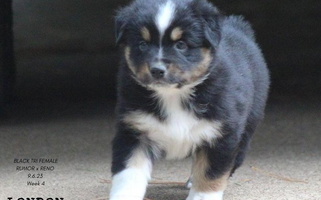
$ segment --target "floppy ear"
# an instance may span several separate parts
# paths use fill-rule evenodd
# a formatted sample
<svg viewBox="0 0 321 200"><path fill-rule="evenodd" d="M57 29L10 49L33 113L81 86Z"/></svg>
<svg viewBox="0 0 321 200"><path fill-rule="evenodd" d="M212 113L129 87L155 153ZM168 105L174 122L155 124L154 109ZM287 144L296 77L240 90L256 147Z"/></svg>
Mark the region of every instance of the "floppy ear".
<svg viewBox="0 0 321 200"><path fill-rule="evenodd" d="M218 9L211 4L203 0L196 0L195 2L194 9L196 13L201 19L203 23L204 35L206 40L206 44L212 47L216 48L219 44L221 37L221 33L220 22L222 21L223 17L220 13Z"/></svg>
<svg viewBox="0 0 321 200"><path fill-rule="evenodd" d="M207 18L204 19L204 31L205 37L208 42L212 47L217 48L220 42L221 36L221 32L220 25L219 20L220 22L220 17L216 15L212 15Z"/></svg>
<svg viewBox="0 0 321 200"><path fill-rule="evenodd" d="M124 34L126 30L127 20L125 19L125 15L124 17L120 11L117 16L115 18L115 31L116 45L118 45L124 42Z"/></svg>

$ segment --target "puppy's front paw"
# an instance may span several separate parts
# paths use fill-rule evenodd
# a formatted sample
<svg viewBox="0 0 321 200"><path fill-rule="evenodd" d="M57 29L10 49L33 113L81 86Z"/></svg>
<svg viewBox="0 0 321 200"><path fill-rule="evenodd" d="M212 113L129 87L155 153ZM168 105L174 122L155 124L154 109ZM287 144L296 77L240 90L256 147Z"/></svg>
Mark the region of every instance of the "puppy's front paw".
<svg viewBox="0 0 321 200"><path fill-rule="evenodd" d="M223 191L215 192L198 192L192 189L191 189L188 196L186 200L223 200Z"/></svg>
<svg viewBox="0 0 321 200"><path fill-rule="evenodd" d="M185 184L185 186L187 189L191 189L192 185L192 178L190 177Z"/></svg>

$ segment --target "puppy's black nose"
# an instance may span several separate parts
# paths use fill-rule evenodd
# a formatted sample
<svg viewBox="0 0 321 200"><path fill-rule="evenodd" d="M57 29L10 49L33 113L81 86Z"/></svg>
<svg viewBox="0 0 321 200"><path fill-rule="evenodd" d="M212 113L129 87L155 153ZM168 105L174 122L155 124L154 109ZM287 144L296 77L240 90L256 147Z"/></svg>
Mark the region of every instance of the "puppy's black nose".
<svg viewBox="0 0 321 200"><path fill-rule="evenodd" d="M165 71L163 69L157 68L151 68L151 73L154 78L159 79L164 77Z"/></svg>
<svg viewBox="0 0 321 200"><path fill-rule="evenodd" d="M150 71L152 75L155 79L160 79L164 77L166 72L166 68L164 64L160 63L156 63L152 65L150 69Z"/></svg>

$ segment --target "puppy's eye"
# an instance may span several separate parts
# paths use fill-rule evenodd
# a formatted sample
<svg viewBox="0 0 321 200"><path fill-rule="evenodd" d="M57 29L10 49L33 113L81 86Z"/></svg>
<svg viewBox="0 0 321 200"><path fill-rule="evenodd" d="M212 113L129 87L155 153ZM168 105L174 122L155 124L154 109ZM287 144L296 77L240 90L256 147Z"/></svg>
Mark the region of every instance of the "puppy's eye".
<svg viewBox="0 0 321 200"><path fill-rule="evenodd" d="M144 41L141 41L139 44L139 49L142 51L146 51L148 47L148 43Z"/></svg>
<svg viewBox="0 0 321 200"><path fill-rule="evenodd" d="M186 50L188 48L187 44L183 41L179 41L175 44L175 48L182 51Z"/></svg>

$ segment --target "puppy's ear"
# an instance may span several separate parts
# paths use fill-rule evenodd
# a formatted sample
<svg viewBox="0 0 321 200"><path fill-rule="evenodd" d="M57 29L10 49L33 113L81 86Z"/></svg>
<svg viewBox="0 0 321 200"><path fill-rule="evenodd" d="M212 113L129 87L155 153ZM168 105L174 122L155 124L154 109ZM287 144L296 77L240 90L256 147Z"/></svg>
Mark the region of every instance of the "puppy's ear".
<svg viewBox="0 0 321 200"><path fill-rule="evenodd" d="M126 29L127 22L128 22L125 15L124 15L122 11L120 11L115 18L115 31L116 45L118 45L124 42L124 36Z"/></svg>
<svg viewBox="0 0 321 200"><path fill-rule="evenodd" d="M203 23L204 35L206 40L204 45L208 45L215 48L219 45L221 37L221 30L220 23L223 19L224 17L223 16L216 7L204 0L197 0L195 1L194 10L195 10L197 15L201 18L201 20Z"/></svg>
<svg viewBox="0 0 321 200"><path fill-rule="evenodd" d="M204 19L204 31L205 37L207 41L212 47L217 48L220 42L221 36L221 32L219 20L220 20L220 17L216 15L212 15L207 18Z"/></svg>

